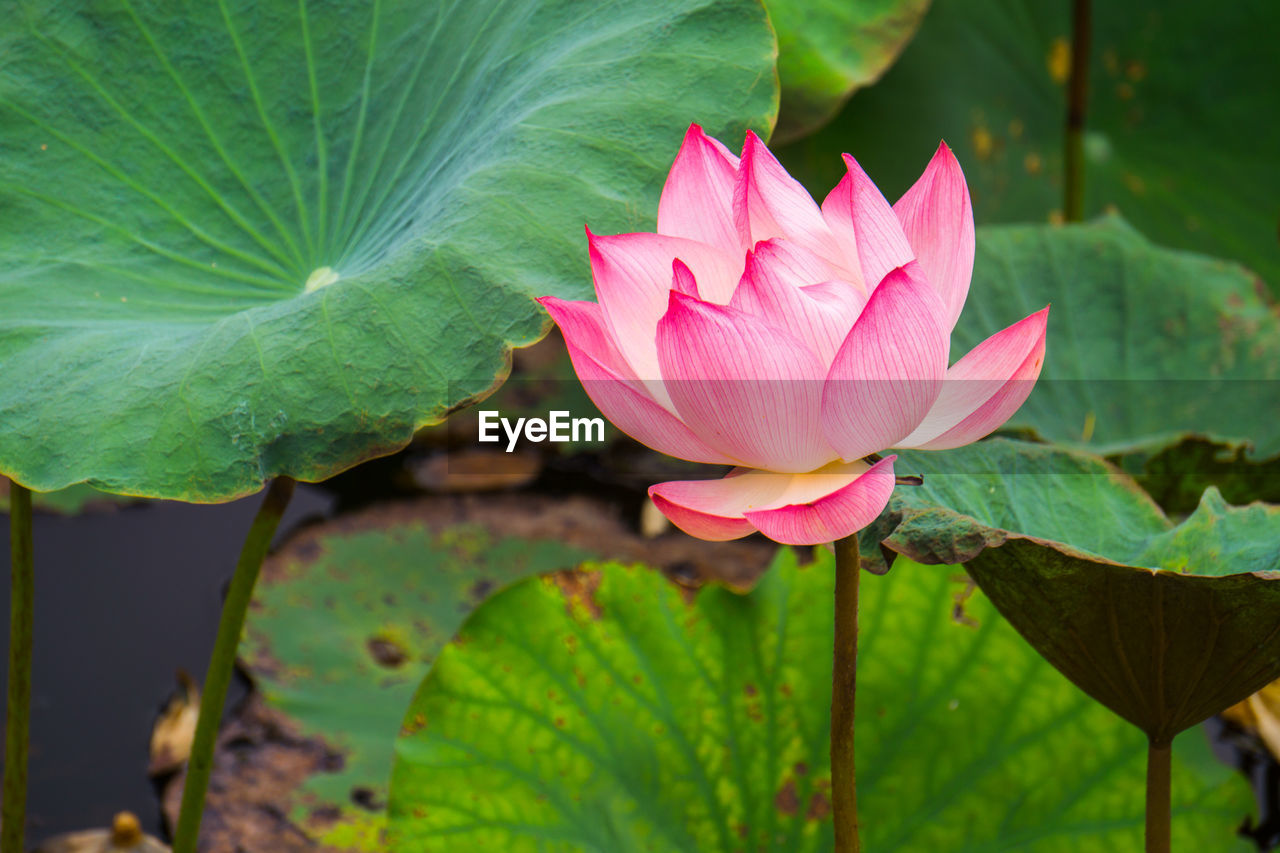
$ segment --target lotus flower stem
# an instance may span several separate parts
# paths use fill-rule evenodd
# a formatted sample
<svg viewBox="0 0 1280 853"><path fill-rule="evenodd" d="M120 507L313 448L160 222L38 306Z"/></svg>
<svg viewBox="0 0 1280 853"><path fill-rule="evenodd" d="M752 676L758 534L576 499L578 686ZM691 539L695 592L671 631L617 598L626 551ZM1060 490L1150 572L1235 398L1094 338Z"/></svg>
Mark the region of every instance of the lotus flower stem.
<svg viewBox="0 0 1280 853"><path fill-rule="evenodd" d="M1087 105L1091 34L1091 0L1073 0L1071 57L1066 124L1064 217L1067 222L1080 222L1083 217L1084 180L1083 139Z"/></svg>
<svg viewBox="0 0 1280 853"><path fill-rule="evenodd" d="M834 662L830 743L835 844L836 853L857 853L860 849L854 753L857 639L858 635L858 596L860 565L857 533L834 542L836 562Z"/></svg>
<svg viewBox="0 0 1280 853"><path fill-rule="evenodd" d="M288 477L277 477L271 483L247 535L223 605L218 631L206 675L196 731L194 737L172 849L174 853L195 853L201 820L210 777L217 734L246 614L263 560L294 490L295 482Z"/></svg>
<svg viewBox="0 0 1280 853"><path fill-rule="evenodd" d="M31 511L31 491L15 482L11 482L9 497L11 560L11 604L3 791L0 837L0 853L23 853L25 818L31 687L34 587Z"/></svg>
<svg viewBox="0 0 1280 853"><path fill-rule="evenodd" d="M1149 742L1148 755L1146 802L1146 853L1171 853L1171 765L1172 747L1170 743L1158 744L1153 740Z"/></svg>

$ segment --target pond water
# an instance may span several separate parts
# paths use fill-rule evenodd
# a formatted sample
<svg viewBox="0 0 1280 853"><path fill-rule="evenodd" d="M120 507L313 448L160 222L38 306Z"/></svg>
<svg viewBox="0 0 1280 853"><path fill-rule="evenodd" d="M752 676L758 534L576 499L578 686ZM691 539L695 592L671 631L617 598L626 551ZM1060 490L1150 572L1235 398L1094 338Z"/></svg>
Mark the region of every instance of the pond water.
<svg viewBox="0 0 1280 853"><path fill-rule="evenodd" d="M70 517L37 512L33 524L36 571L33 693L27 840L32 844L59 833L107 825L118 810L137 813L146 831L161 835L159 800L147 774L149 738L157 714L176 687L175 672L183 668L201 682L216 633L223 591L261 497L255 496L220 506L153 501ZM330 512L334 500L327 492L301 483L281 525L278 540L306 518ZM8 572L0 596L7 645ZM228 707L244 696L245 684L233 683ZM7 569L8 523L5 515L0 536ZM0 658L0 686L7 677L7 660Z"/></svg>

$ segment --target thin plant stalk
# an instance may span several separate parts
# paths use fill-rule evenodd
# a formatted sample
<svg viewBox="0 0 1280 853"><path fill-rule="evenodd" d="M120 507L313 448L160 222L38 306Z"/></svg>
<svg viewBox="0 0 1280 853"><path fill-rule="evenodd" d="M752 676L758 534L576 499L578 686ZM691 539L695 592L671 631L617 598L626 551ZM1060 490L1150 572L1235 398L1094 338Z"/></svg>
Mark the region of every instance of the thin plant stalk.
<svg viewBox="0 0 1280 853"><path fill-rule="evenodd" d="M854 755L856 675L858 628L858 600L860 565L857 533L834 543L835 558L835 631L830 743L833 811L836 853L858 853L860 846Z"/></svg>
<svg viewBox="0 0 1280 853"><path fill-rule="evenodd" d="M1087 109L1088 89L1088 76L1091 48L1091 0L1072 0L1072 15L1071 65L1068 85L1064 164L1064 219L1069 222L1077 222L1083 219L1084 181L1084 144L1083 140Z"/></svg>
<svg viewBox="0 0 1280 853"><path fill-rule="evenodd" d="M205 679L197 723L172 847L173 853L195 853L203 810L211 773L217 735L246 614L263 560L294 490L295 482L288 477L278 477L272 481L247 535L223 605L217 635Z"/></svg>
<svg viewBox="0 0 1280 853"><path fill-rule="evenodd" d="M11 602L3 792L3 801L0 807L0 853L23 853L24 840L31 691L34 585L31 502L31 491L15 482L11 482L9 494L11 561Z"/></svg>
<svg viewBox="0 0 1280 853"><path fill-rule="evenodd" d="M1171 765L1172 747L1170 743L1157 744L1153 739L1148 746L1145 847L1146 853L1171 853Z"/></svg>

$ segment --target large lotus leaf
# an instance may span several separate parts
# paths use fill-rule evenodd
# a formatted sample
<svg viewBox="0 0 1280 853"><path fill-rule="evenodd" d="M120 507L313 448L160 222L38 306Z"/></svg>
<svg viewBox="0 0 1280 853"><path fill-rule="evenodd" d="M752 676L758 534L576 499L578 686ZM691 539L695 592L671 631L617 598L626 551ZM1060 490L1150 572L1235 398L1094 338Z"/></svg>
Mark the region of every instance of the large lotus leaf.
<svg viewBox="0 0 1280 853"><path fill-rule="evenodd" d="M1249 273L1234 264L1155 246L1116 218L1085 225L994 227L980 228L974 278L963 317L956 327L952 349L963 353L991 333L1050 303L1048 347L1041 381L1009 426L1028 428L1054 441L1079 445L1104 454L1132 453L1159 495L1196 490L1221 478L1233 500L1280 499L1280 482L1271 477L1280 446L1280 319ZM1229 447L1224 460L1218 446Z"/></svg>
<svg viewBox="0 0 1280 853"><path fill-rule="evenodd" d="M546 317L530 299L538 294L585 295L590 289L582 224L603 232L651 228L662 178L690 120L731 141L749 126L767 133L775 107L774 42L763 8L753 0L623 0L604 6L583 0L511 0L477 3L358 0L354 2L101 0L83 5L22 1L8 6L0 39L0 290L5 308L0 317L0 470L41 491L85 480L102 490L205 501L244 495L279 473L313 481L406 443L414 430L489 389L504 372L508 348L540 337Z"/></svg>
<svg viewBox="0 0 1280 853"><path fill-rule="evenodd" d="M254 599L241 648L242 659L269 706L285 714L305 737L321 737L338 756L332 772L313 775L304 785L280 798L293 824L318 842L334 848L381 850L378 834L384 822L393 743L405 706L439 650L448 642L469 612L493 590L525 575L577 566L589 553L551 539L499 538L480 526L464 525L436 533L414 512L383 510L304 531L266 565Z"/></svg>
<svg viewBox="0 0 1280 853"><path fill-rule="evenodd" d="M825 551L805 567L785 548L754 590L745 595L714 586L691 595L644 568L608 565L589 572L527 580L498 594L479 609L440 657L409 708L391 782L391 845L408 850L592 851L830 851L833 847L828 752L834 566ZM1019 637L957 573L902 562L889 576L864 580L857 727L860 808L866 848L875 851L1129 851L1141 847L1144 739L1072 688ZM1176 744L1174 835L1181 849L1245 850L1232 835L1251 803L1245 785L1185 759L1205 750L1202 735L1190 733Z"/></svg>
<svg viewBox="0 0 1280 853"><path fill-rule="evenodd" d="M782 89L781 106L774 143L801 137L828 122L853 92L876 81L894 61L915 32L931 0L921 0L769 0L766 4L779 38L778 72Z"/></svg>
<svg viewBox="0 0 1280 853"><path fill-rule="evenodd" d="M1263 505L1230 508L1214 489L1206 493L1200 509L1179 526L1169 522L1131 480L1098 458L1041 445L994 440L941 454L904 453L896 468L924 475L923 486L899 488L884 516L863 537L864 552L874 561L872 543L889 534L883 546L924 563L962 563L1006 617L1032 645L1082 689L1160 742L1234 704L1280 675L1280 509Z"/></svg>
<svg viewBox="0 0 1280 853"><path fill-rule="evenodd" d="M1269 0L1208 4L1194 0L1134 0L1093 4L1091 82L1084 141L1086 218L1114 207L1155 241L1240 261L1259 272L1273 289L1280 288L1280 258L1276 248L1276 198L1280 193L1280 116L1274 108L1274 53L1271 36L1280 26L1280 6ZM965 169L979 222L1043 222L1062 213L1066 83L1070 69L1071 3L1036 0L936 0L915 38L880 83L860 93L826 129L783 154L788 165L818 192L829 189L842 172L841 151L853 153L892 199L913 182L941 136L952 145Z"/></svg>

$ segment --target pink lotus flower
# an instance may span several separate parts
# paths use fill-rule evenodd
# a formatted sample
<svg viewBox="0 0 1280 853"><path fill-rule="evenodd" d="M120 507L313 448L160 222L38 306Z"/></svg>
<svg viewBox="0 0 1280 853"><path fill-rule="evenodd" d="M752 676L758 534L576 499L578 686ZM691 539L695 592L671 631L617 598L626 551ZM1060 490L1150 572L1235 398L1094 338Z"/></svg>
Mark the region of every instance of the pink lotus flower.
<svg viewBox="0 0 1280 853"><path fill-rule="evenodd" d="M736 466L724 479L666 482L650 487L650 498L673 523L693 536L713 540L735 539L756 531L785 544L818 544L846 537L872 522L885 507L895 486L894 457L877 458L887 448L947 449L974 442L1003 424L1028 396L1043 362L1048 307L985 340L948 369L950 335L966 299L973 265L975 235L969 195L960 166L943 143L915 185L892 208L851 156L845 155L847 173L820 207L749 131L740 159L693 124L670 171L660 201L657 232L588 237L597 302L539 299L563 331L576 372L599 409L620 429L652 448L681 459Z"/></svg>

